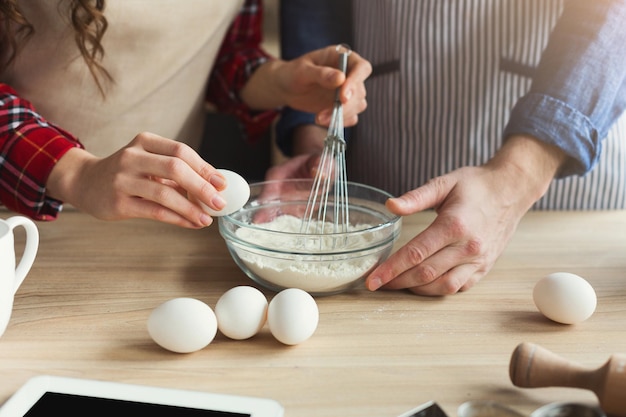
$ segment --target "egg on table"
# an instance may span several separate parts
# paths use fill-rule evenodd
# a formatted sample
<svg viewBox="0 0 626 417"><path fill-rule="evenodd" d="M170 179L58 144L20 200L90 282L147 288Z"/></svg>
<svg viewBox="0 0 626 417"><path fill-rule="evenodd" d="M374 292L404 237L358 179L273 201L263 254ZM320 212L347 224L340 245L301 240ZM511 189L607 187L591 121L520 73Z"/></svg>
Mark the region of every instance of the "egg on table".
<svg viewBox="0 0 626 417"><path fill-rule="evenodd" d="M202 301L192 298L181 297L169 300L156 307L149 316L147 325L150 336L160 346L168 350L179 353L188 353L200 350L212 342L217 332L217 322L216 317L212 309Z"/></svg>
<svg viewBox="0 0 626 417"><path fill-rule="evenodd" d="M319 319L319 312L318 307L313 297L307 292L297 288L290 288L280 291L270 302L268 308L268 324L271 334L280 342L287 345L295 345L303 342L310 338L316 330Z"/></svg>
<svg viewBox="0 0 626 417"><path fill-rule="evenodd" d="M564 272L555 272L539 280L535 285L533 292L533 299L536 306L542 314L553 321L565 324L575 324L587 320L595 311L597 304L597 296L592 286L583 278L575 274Z"/></svg>
<svg viewBox="0 0 626 417"><path fill-rule="evenodd" d="M237 286L225 292L218 300L215 306L215 312L219 331L229 338L239 340L247 339L258 333L265 324L267 316L268 302L264 294L259 290L250 286Z"/></svg>

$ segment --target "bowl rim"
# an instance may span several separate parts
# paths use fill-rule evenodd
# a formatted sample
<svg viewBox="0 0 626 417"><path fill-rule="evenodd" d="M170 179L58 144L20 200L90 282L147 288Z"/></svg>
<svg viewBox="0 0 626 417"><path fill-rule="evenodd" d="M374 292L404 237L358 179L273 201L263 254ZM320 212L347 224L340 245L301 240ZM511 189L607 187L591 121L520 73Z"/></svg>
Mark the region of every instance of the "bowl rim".
<svg viewBox="0 0 626 417"><path fill-rule="evenodd" d="M308 182L313 183L315 180L312 178L288 178L284 179L280 179L257 181L249 183L249 187L256 187L267 184L272 183L289 183ZM370 185L352 181L347 181L346 184L362 188L369 189L380 193L385 195L389 197L393 197L393 195L386 191L376 187Z"/></svg>
<svg viewBox="0 0 626 417"><path fill-rule="evenodd" d="M242 227L254 230L285 235L296 236L300 236L318 237L320 236L338 238L376 232L377 230L387 228L393 226L401 220L402 216L398 215L387 210L391 218L385 222L377 224L370 227L347 232L327 233L312 233L292 232L276 231L238 220L232 216L246 210L247 203L240 209L227 215L220 217L218 223L221 224L227 221L238 227ZM278 183L286 183L308 182L313 183L314 179L302 178L291 178L287 179L261 181L250 183L250 188L263 186L267 184ZM394 196L388 192L366 184L348 181L348 185L350 185L369 190L374 191L388 198L392 198Z"/></svg>
<svg viewBox="0 0 626 417"><path fill-rule="evenodd" d="M267 250L269 248L259 247L257 242L243 239L234 232L240 228L283 236L289 236L294 239L332 239L355 238L362 235L374 234L382 230L390 229L391 231L383 237L365 248L348 248L344 247L312 252L306 248L282 248L270 248L272 252L291 256L298 255L326 256L333 255L343 255L372 250L391 244L399 237L402 223L402 216L393 213L386 209L386 214L390 216L388 220L371 226L347 232L317 233L289 232L269 229L259 225L240 220L234 217L248 210L257 210L260 206L249 206L248 204L235 212L218 218L219 232L229 245L230 243L240 246L250 248L254 247L260 250ZM305 178L290 178L283 180L258 181L250 184L250 187L258 188L273 183L313 183L313 179ZM348 184L358 188L373 191L387 198L393 197L390 193L370 185L347 181ZM363 208L375 211L375 209L365 206Z"/></svg>

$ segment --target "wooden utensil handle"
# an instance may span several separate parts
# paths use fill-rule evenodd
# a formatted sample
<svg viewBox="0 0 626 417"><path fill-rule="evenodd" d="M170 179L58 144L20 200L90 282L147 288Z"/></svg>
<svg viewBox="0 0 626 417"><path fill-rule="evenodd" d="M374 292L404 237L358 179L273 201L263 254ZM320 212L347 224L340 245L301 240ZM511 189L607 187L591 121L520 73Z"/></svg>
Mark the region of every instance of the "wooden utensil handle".
<svg viewBox="0 0 626 417"><path fill-rule="evenodd" d="M567 360L539 346L529 343L521 343L514 351L511 358L509 370L510 379L515 386L528 388L547 387L555 386L579 388L593 390L597 395L597 390L600 386L603 377L597 374L600 370L589 369Z"/></svg>
<svg viewBox="0 0 626 417"><path fill-rule="evenodd" d="M611 417L626 417L626 355L615 354L610 356L606 363L597 369L586 368L565 359L539 346L529 343L521 343L514 351L511 358L509 372L511 381L518 387L534 388L556 386L588 389L595 393L603 410Z"/></svg>

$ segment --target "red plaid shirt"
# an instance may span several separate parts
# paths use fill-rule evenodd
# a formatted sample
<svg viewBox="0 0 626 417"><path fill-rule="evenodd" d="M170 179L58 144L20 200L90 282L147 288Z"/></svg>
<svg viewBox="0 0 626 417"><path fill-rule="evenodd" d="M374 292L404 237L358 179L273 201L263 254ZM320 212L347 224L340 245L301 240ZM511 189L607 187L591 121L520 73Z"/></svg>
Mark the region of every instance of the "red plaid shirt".
<svg viewBox="0 0 626 417"><path fill-rule="evenodd" d="M68 132L47 122L33 107L30 102L21 98L10 86L0 83L0 203L13 211L38 220L54 220L62 209L62 202L46 197L46 184L48 176L55 164L69 149L82 146L79 140ZM252 141L267 129L276 115L277 111L251 112L239 98L238 93L256 69L269 58L260 48L262 37L262 0L247 0L227 34L219 51L214 68L210 76L206 99L221 111L235 114L241 120L245 132Z"/></svg>

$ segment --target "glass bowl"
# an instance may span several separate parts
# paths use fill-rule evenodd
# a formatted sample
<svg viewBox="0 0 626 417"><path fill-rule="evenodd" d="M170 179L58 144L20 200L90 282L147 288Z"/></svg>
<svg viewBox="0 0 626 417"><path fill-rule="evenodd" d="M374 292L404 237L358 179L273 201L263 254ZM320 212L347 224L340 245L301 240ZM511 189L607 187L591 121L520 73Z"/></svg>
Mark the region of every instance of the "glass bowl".
<svg viewBox="0 0 626 417"><path fill-rule="evenodd" d="M348 195L349 230L344 233L333 232L334 200L329 198L324 222L317 222L318 212L314 211L312 225L319 226L317 231L308 228L306 233L302 230L303 218L314 180L292 179L287 180L258 182L250 185L250 198L244 207L236 212L219 218L219 230L236 264L255 282L271 290L278 291L288 288L299 288L315 296L336 294L357 287L373 269L389 256L401 230L401 218L386 209L385 202L391 195L386 192L366 185L348 182Z"/></svg>

